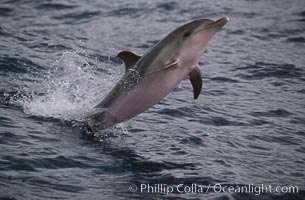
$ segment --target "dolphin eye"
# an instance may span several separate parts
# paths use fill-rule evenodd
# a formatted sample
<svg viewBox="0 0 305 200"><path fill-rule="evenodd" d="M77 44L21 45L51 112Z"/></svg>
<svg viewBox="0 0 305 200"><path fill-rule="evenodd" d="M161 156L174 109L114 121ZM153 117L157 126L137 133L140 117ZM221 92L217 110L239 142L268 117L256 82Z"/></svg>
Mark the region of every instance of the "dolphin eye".
<svg viewBox="0 0 305 200"><path fill-rule="evenodd" d="M186 38L191 35L191 32L186 32L183 34L183 38Z"/></svg>

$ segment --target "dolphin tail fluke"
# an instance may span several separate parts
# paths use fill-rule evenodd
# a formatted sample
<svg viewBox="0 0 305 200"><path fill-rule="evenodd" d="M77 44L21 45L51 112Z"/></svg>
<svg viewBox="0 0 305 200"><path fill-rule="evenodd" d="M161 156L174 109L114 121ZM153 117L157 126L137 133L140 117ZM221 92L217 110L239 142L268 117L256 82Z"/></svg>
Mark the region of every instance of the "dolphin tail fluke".
<svg viewBox="0 0 305 200"><path fill-rule="evenodd" d="M98 130L102 130L110 127L114 125L116 122L112 119L107 110L103 109L99 109L98 111L86 117L86 130L87 128L88 132L92 132L92 133Z"/></svg>

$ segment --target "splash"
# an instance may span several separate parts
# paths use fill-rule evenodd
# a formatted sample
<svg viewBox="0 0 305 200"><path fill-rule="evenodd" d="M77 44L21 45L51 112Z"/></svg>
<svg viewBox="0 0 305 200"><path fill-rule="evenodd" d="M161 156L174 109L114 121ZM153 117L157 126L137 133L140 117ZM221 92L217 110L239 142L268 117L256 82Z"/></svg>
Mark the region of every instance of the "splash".
<svg viewBox="0 0 305 200"><path fill-rule="evenodd" d="M114 72L107 74L94 65L90 65L87 59L77 54L78 53L65 52L61 57L50 69L44 80L35 84L31 87L27 88L26 95L19 99L18 102L23 108L25 113L37 116L54 118L64 120L79 120L97 104L103 99L120 75ZM37 85L39 88L37 91Z"/></svg>

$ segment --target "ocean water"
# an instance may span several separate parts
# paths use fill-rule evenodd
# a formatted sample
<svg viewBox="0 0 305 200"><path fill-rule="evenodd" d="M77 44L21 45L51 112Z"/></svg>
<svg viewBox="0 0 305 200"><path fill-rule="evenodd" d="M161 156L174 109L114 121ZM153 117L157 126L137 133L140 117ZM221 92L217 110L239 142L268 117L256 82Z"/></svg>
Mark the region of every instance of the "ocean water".
<svg viewBox="0 0 305 200"><path fill-rule="evenodd" d="M305 0L270 0L160 1L129 0L97 1L56 0L42 1L1 0L0 8L0 199L158 199L277 199L305 199L305 8ZM199 63L203 78L203 88L198 100L193 100L192 87L187 79L182 81L173 92L152 108L136 117L92 137L87 137L79 127L67 122L78 119L104 98L125 71L123 64L116 56L119 51L127 50L142 54L175 28L193 19L202 18L218 19L226 15L230 17L229 23L213 38ZM257 191L262 184L274 188L279 187L284 190L291 186L297 186L298 192L283 192ZM229 192L223 188L253 186L256 191L248 192ZM203 192L189 189L194 185L203 187ZM183 191L174 190L180 185ZM143 188L151 186L150 192Z"/></svg>

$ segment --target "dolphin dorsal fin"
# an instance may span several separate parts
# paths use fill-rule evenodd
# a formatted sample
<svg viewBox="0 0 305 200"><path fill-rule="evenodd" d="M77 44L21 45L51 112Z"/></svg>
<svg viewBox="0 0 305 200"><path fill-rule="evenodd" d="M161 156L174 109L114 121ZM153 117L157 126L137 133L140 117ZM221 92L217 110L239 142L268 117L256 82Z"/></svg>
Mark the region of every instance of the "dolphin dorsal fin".
<svg viewBox="0 0 305 200"><path fill-rule="evenodd" d="M193 87L194 99L197 99L200 94L202 87L202 79L200 70L198 64L195 69L192 71L191 71L189 75L191 83Z"/></svg>
<svg viewBox="0 0 305 200"><path fill-rule="evenodd" d="M125 73L126 72L136 64L137 62L141 57L142 56L139 56L134 53L127 51L123 51L121 52L116 56L123 60L123 61L125 65L126 69Z"/></svg>

